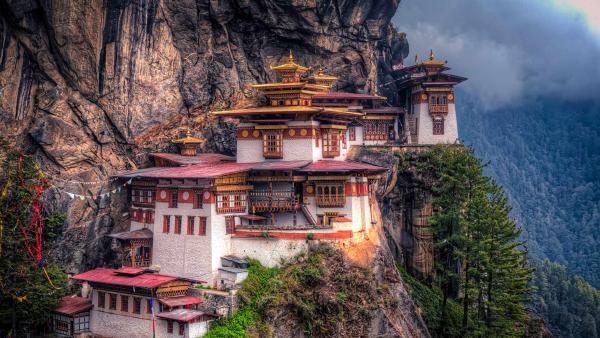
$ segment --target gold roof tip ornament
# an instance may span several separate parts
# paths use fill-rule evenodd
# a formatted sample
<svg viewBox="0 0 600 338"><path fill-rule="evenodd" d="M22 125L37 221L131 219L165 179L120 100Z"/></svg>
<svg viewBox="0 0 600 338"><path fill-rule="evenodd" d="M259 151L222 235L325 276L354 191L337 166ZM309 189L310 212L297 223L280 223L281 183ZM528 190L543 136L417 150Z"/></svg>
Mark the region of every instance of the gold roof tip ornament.
<svg viewBox="0 0 600 338"><path fill-rule="evenodd" d="M432 49L430 49L429 58L429 60L421 62L423 63L421 64L432 65L443 65L447 64L447 61L443 61L437 60L435 59L435 55Z"/></svg>
<svg viewBox="0 0 600 338"><path fill-rule="evenodd" d="M295 63L294 60L292 50L290 49L287 63L277 66L270 66L271 71L272 70L279 71L292 71L305 72L309 70L309 68L300 65Z"/></svg>
<svg viewBox="0 0 600 338"><path fill-rule="evenodd" d="M415 65L419 63L419 57L418 53L415 53L415 62L414 60Z"/></svg>
<svg viewBox="0 0 600 338"><path fill-rule="evenodd" d="M188 128L186 133L186 137L178 139L172 140L173 143L178 144L200 144L206 142L206 140L201 138L192 137L192 134L190 129Z"/></svg>

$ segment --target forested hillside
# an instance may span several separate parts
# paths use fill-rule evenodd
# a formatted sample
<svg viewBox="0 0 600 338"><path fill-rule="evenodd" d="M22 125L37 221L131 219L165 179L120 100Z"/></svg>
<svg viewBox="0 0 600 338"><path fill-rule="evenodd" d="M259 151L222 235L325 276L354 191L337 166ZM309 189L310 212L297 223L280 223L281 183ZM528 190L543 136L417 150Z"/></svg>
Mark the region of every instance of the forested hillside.
<svg viewBox="0 0 600 338"><path fill-rule="evenodd" d="M532 309L537 313L546 318L553 333L557 336L568 338L582 337L591 338L600 337L600 291L596 290L580 277L570 276L566 269L561 265L547 261L542 262L535 260L531 261L536 270L531 284L535 289L531 303Z"/></svg>
<svg viewBox="0 0 600 338"><path fill-rule="evenodd" d="M464 142L473 146L480 157L491 162L487 170L506 190L513 208L513 215L525 229L523 236L528 240L529 249L533 256L544 258L566 265L571 273L582 276L598 289L600 285L600 177L600 126L597 122L600 111L599 104L555 102L546 100L541 103L532 102L526 106L487 111L476 108L466 97L467 93L460 93L459 112L460 133Z"/></svg>

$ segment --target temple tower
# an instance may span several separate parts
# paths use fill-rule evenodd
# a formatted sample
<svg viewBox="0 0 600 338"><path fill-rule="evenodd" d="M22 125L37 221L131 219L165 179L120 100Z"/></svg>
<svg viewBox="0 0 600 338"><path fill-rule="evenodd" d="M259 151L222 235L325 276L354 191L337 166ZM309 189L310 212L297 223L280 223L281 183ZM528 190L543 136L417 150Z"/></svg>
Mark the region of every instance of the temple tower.
<svg viewBox="0 0 600 338"><path fill-rule="evenodd" d="M417 54L415 58L415 65L404 68L394 72L399 81L399 93L400 101L407 111L405 119L407 143L424 145L439 144L448 144L458 142L458 130L455 105L454 85L463 82L466 78L446 73L450 68L446 67L447 61L437 60L431 49L428 60L420 61Z"/></svg>

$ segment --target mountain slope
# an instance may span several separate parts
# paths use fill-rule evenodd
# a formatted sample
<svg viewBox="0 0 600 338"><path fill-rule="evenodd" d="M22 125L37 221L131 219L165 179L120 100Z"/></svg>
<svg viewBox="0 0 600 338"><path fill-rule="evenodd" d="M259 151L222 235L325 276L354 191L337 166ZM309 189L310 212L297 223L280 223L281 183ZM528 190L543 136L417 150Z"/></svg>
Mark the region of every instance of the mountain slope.
<svg viewBox="0 0 600 338"><path fill-rule="evenodd" d="M505 188L513 206L513 214L524 228L530 251L535 256L552 260L567 266L570 272L582 276L596 287L600 287L600 180L600 128L597 122L600 111L598 103L580 103L558 102L548 98L522 106L488 111L477 109L473 103L468 101L463 94L459 95L461 111L459 115L462 140L473 147L482 158L491 161L488 170Z"/></svg>

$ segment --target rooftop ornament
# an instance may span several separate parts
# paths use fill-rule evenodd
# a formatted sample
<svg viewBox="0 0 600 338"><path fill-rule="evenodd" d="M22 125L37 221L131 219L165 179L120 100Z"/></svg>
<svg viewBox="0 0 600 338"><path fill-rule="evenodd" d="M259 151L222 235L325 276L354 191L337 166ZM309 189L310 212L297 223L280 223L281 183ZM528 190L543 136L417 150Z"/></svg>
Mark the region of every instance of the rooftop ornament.
<svg viewBox="0 0 600 338"><path fill-rule="evenodd" d="M186 137L178 139L172 140L173 144L178 144L180 147L180 151L181 155L186 156L196 156L197 152L196 146L207 141L204 139L193 137L189 127L186 133Z"/></svg>

